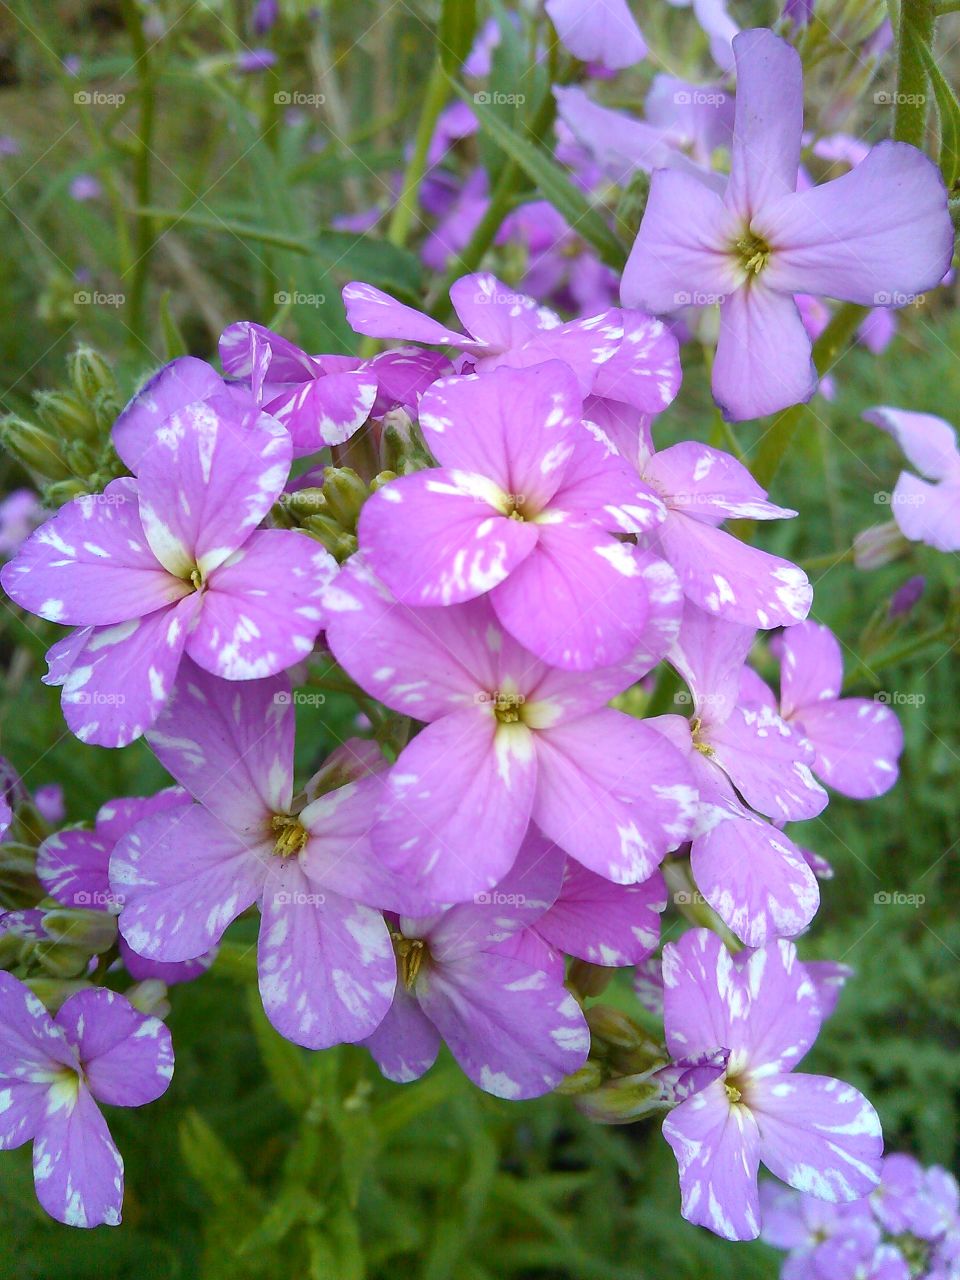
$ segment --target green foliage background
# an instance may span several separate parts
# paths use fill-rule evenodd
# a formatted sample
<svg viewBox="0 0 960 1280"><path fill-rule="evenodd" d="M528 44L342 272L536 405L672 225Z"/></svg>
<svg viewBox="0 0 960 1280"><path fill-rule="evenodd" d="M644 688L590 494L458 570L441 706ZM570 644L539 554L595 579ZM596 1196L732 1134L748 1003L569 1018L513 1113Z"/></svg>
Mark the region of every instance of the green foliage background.
<svg viewBox="0 0 960 1280"><path fill-rule="evenodd" d="M63 357L80 339L92 342L113 362L126 392L179 348L210 356L222 324L243 317L277 325L311 351L349 350L338 285L361 277L416 301L436 287L412 252L383 238L393 204L388 175L400 169L421 103L438 10L427 5L332 4L311 24L306 4L288 3L273 39L280 61L269 76L238 77L229 58L252 42L248 4L157 4L168 30L134 70L123 4L47 0L0 10L0 104L4 129L21 139L23 155L1 161L0 380L4 410L31 413L31 392L63 384ZM603 1129L584 1120L563 1097L509 1105L478 1093L446 1058L419 1084L402 1088L382 1082L364 1051L348 1048L313 1056L282 1041L262 1019L252 982L252 922L240 921L214 974L172 994L177 1073L168 1096L143 1113L114 1112L109 1119L128 1166L125 1223L118 1231L75 1232L49 1222L34 1203L28 1149L0 1157L0 1275L35 1278L301 1277L442 1280L645 1280L656 1277L773 1277L780 1258L762 1245L727 1245L680 1221L675 1165L654 1124ZM865 805L838 799L799 835L836 867L802 955L842 960L857 970L807 1066L848 1079L869 1094L881 1112L889 1145L947 1165L956 1164L960 1081L960 925L957 918L959 682L954 635L916 643L942 626L957 579L957 559L914 547L908 559L867 574L839 557L859 531L882 520L901 462L891 441L859 420L863 408L885 402L958 418L960 330L950 288L930 305L904 314L896 342L881 359L853 348L835 369L836 399L814 401L774 487L775 500L799 508L802 518L763 532L767 547L811 564L816 612L845 642L851 692L894 698L907 735L901 783L890 795ZM39 684L43 653L60 629L2 612L1 747L30 785L63 782L70 821L88 819L109 796L147 792L165 779L142 743L120 753L80 745L64 730L56 692ZM660 443L717 431L702 364L692 352L680 400L657 428ZM300 707L299 764L305 776L347 727L354 708L333 695L323 708ZM493 67L500 84L528 87L530 124L544 87L518 42L507 40ZM915 572L928 578L923 600L900 629L882 630L889 594ZM650 16L651 32L691 66L702 55L677 17ZM277 92L313 92L320 83L327 103L290 125L273 99ZM333 216L381 203L382 222L365 238L331 230ZM156 97L148 189L137 166L143 95ZM93 171L108 188L102 200L79 205L66 192L72 176ZM126 93L122 108L75 106L78 87ZM74 303L78 287L125 293L123 308ZM499 174L504 162L492 134L473 153ZM924 896L919 907L876 902L882 892ZM66 76L58 61L71 52L83 57L82 79ZM741 5L738 17L766 21L775 5ZM5 458L0 475L9 489L28 478ZM621 975L613 1000L631 1008L629 975ZM494 254L483 259L508 279L516 264ZM749 451L760 429L747 423L738 440ZM292 306L275 300L283 292L315 298ZM666 937L684 927L668 914Z"/></svg>

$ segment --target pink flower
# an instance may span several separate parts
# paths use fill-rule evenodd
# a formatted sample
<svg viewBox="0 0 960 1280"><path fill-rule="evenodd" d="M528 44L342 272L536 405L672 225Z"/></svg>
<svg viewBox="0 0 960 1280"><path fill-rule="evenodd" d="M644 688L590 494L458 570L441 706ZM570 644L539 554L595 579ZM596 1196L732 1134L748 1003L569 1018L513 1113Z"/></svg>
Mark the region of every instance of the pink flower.
<svg viewBox="0 0 960 1280"><path fill-rule="evenodd" d="M666 1038L671 1055L684 1058L725 1048L730 1054L724 1074L680 1104L667 1116L662 1130L679 1163L683 1217L729 1239L753 1239L760 1231L757 1174L760 1162L790 1186L831 1202L851 1202L869 1193L878 1183L882 1142L879 1120L873 1107L856 1089L836 1079L792 1071L817 1038L822 1018L816 994L791 942L783 940L733 957L713 932L697 928L664 948L663 966Z"/></svg>
<svg viewBox="0 0 960 1280"><path fill-rule="evenodd" d="M899 142L881 142L852 171L822 186L797 191L803 112L802 74L798 53L767 29L755 29L734 37L738 82L731 173L722 194L694 174L671 168L655 172L642 224L623 277L623 303L665 313L690 305L720 304L720 333L713 370L713 393L726 414L734 420L760 416L810 398L817 385L810 344L793 297L800 292L837 298L869 306L888 305L899 295L915 294L938 285L949 265L954 239L940 172L919 150Z"/></svg>

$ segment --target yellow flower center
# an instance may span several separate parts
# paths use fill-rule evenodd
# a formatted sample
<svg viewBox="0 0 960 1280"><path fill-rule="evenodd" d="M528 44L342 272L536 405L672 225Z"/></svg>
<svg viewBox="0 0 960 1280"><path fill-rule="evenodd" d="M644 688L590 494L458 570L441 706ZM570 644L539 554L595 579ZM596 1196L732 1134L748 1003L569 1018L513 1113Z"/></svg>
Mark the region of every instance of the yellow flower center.
<svg viewBox="0 0 960 1280"><path fill-rule="evenodd" d="M735 242L733 248L739 264L749 278L750 275L758 276L766 266L772 252L770 244L762 237L748 229Z"/></svg>
<svg viewBox="0 0 960 1280"><path fill-rule="evenodd" d="M286 858L298 855L306 845L308 838L308 833L296 817L285 814L274 814L271 820L271 830L275 838L274 851L276 856Z"/></svg>
<svg viewBox="0 0 960 1280"><path fill-rule="evenodd" d="M410 939L395 930L391 935L398 966L399 976L406 990L411 990L415 983L424 961L430 956L424 939Z"/></svg>

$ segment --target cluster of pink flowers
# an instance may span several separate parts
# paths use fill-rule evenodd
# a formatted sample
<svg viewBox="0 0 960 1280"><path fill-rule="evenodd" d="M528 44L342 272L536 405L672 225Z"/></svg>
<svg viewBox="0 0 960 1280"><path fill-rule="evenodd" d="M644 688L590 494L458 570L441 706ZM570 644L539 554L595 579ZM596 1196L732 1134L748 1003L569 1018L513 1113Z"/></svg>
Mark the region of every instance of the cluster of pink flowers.
<svg viewBox="0 0 960 1280"><path fill-rule="evenodd" d="M722 190L687 168L660 169L622 287L623 303L569 322L488 274L466 275L451 290L456 330L361 282L343 290L348 319L357 334L409 344L368 359L308 354L261 326L236 323L221 338L222 372L187 356L164 367L120 414L112 440L130 474L66 505L27 540L1 577L19 607L73 629L50 650L48 683L60 685L66 723L83 742L119 748L142 736L176 784L153 797L117 799L100 810L92 830L66 829L43 842L36 871L47 895L65 908L96 906L118 932L117 954L132 978L180 981L202 974L234 919L259 911L258 971L264 1010L281 1035L311 1049L362 1042L390 1080L413 1081L432 1066L442 1040L478 1087L505 1099L537 1097L585 1067L592 1042L582 1003L565 984L565 958L649 972L669 891L660 866L685 859L721 933L696 928L662 950L665 1135L678 1159L685 1217L735 1240L759 1234L758 1162L798 1190L836 1203L858 1200L878 1185L882 1148L878 1116L856 1088L795 1070L829 1011L837 978L800 963L793 942L816 914L823 864L782 829L822 812L829 788L860 799L881 794L896 780L902 733L889 706L843 696L840 644L808 616L813 591L800 567L737 539L723 523L790 519L732 455L691 440L656 449L653 426L682 380L677 335L656 313L722 295L715 394L735 417L803 400L816 385L794 295L809 292L859 299L938 282L953 241L942 183L919 151L878 147L845 180L797 193L802 99L796 53L766 30L735 37L739 82L729 178ZM81 990L52 1017L19 979L0 974L0 1146L34 1139L38 1195L54 1217L81 1226L119 1220L122 1167L94 1101L135 1106L160 1094L173 1067L165 1028L108 989ZM365 474L355 553L344 561L274 515L310 481L292 463L363 439L374 449L397 421L419 445L401 475ZM320 645L394 729L389 757L370 736L345 740L305 783L294 778L295 693ZM685 682L691 715L637 716L623 695L665 663ZM586 42L568 4L549 6L579 56L611 61L611 44ZM778 697L748 663L760 632L781 669Z"/></svg>
<svg viewBox="0 0 960 1280"><path fill-rule="evenodd" d="M759 1194L764 1207L763 1240L789 1254L781 1273L783 1280L914 1280L952 1280L960 1271L960 1189L954 1176L941 1166L924 1167L909 1155L894 1153L883 1158L879 1186L866 1198L838 1206L764 1181Z"/></svg>

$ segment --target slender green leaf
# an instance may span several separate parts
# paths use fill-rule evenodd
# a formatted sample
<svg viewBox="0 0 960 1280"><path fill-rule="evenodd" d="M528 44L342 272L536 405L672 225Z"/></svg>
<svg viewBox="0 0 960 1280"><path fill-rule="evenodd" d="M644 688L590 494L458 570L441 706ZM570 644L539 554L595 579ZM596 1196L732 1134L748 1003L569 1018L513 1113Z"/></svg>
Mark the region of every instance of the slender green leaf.
<svg viewBox="0 0 960 1280"><path fill-rule="evenodd" d="M477 23L476 5L475 0L444 0L441 13L439 28L439 54L443 67L447 72L456 73L469 53L473 41Z"/></svg>
<svg viewBox="0 0 960 1280"><path fill-rule="evenodd" d="M490 137L504 153L516 162L536 185L541 195L561 213L573 229L594 247L603 261L616 270L623 270L628 251L608 225L600 209L592 205L553 158L543 149L503 123L498 115L485 109L483 104L476 104L476 114L482 131ZM473 97L457 84L456 91L465 101L473 103Z"/></svg>
<svg viewBox="0 0 960 1280"><path fill-rule="evenodd" d="M952 88L945 78L929 47L921 46L921 53L935 98L938 112L940 133L940 146L939 163L948 192L952 192L960 172L960 105Z"/></svg>

